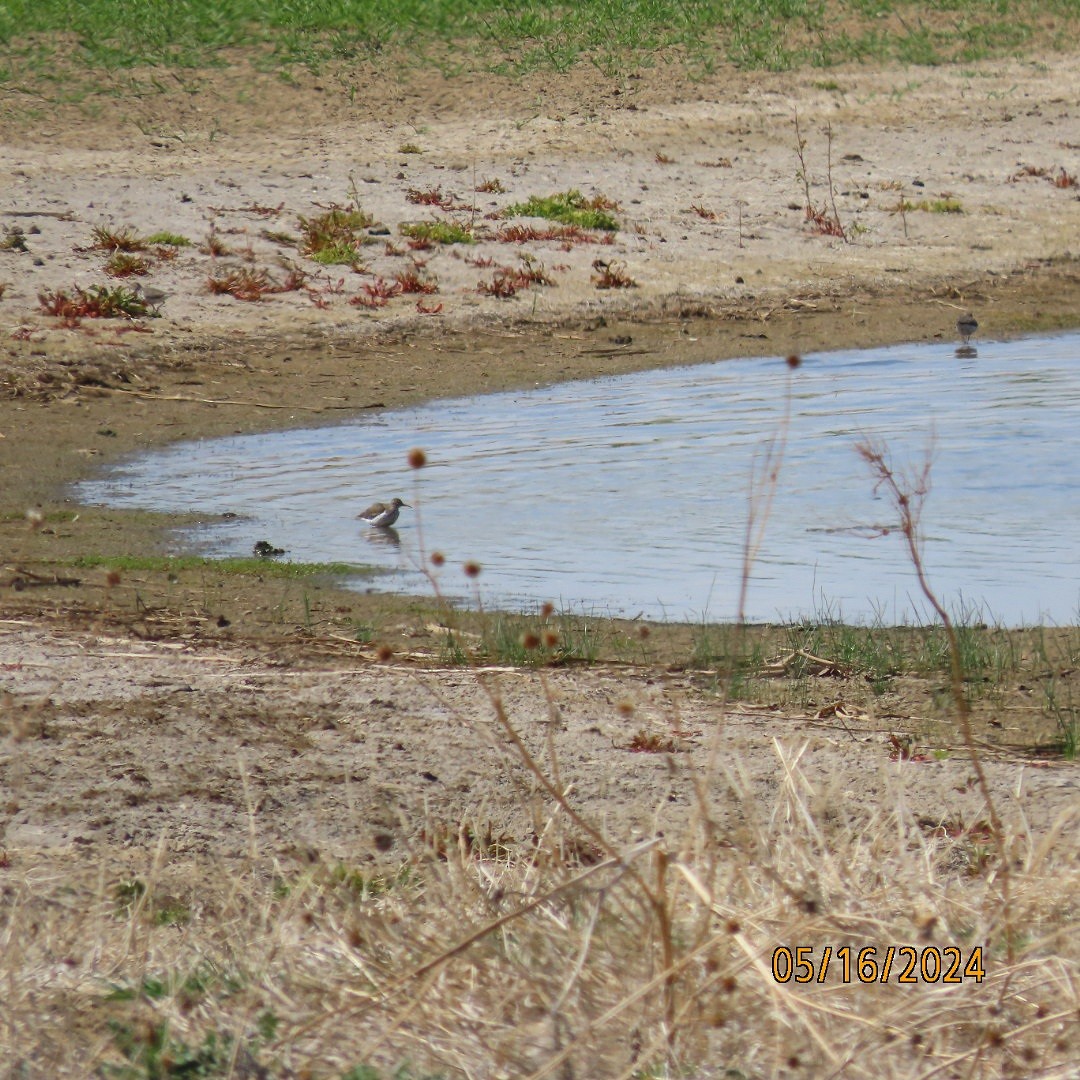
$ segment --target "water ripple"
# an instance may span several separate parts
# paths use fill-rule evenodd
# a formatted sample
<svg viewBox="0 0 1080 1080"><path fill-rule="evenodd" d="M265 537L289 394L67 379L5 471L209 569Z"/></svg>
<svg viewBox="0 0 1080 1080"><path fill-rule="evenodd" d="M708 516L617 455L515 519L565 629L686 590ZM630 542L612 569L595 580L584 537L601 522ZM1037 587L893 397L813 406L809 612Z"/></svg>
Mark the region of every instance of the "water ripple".
<svg viewBox="0 0 1080 1080"><path fill-rule="evenodd" d="M210 523L179 538L179 544L219 554L246 554L264 536L299 560L367 563L398 571L382 581L396 589L428 591L418 571L417 518L405 510L398 524L402 546L377 542L354 517L369 502L394 496L420 502L426 542L447 554L445 585L450 594L470 594L458 567L467 558L481 561L484 603L531 607L548 599L604 613L687 619L734 617L752 471L781 422L788 371L780 360L747 359L442 402L325 427L182 444L128 461L77 489L82 501L161 510L241 514L241 520ZM1080 447L1080 336L1064 336L980 344L976 357L958 358L948 346L909 346L811 356L792 380L792 415L779 486L750 591L751 618L786 619L812 614L902 622L923 618L925 607L897 536L868 538L867 532L895 521L852 446L863 437L885 442L898 469L916 472L932 454L932 491L923 516L927 564L935 585L950 604L981 607L984 616L1012 624L1038 621L1075 622L1080 605L1080 505L1076 464ZM405 459L412 446L424 446L431 466L412 474Z"/></svg>

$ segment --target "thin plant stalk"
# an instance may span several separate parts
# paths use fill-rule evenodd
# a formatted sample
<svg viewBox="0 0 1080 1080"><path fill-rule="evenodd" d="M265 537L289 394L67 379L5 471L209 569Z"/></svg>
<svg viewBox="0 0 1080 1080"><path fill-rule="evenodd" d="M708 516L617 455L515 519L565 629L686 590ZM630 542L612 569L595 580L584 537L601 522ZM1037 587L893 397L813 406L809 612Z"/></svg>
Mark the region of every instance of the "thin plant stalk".
<svg viewBox="0 0 1080 1080"><path fill-rule="evenodd" d="M998 858L1007 953L1010 963L1014 961L1014 944L1010 914L1010 874L1003 829L976 744L972 728L970 705L964 690L959 641L952 619L930 584L923 557L920 523L922 508L930 489L931 460L929 453L918 478L902 483L891 463L885 444L865 439L856 444L856 451L868 465L876 481L874 490L883 489L898 511L902 537L922 592L942 623L949 648L951 693L956 707L963 741L987 809Z"/></svg>

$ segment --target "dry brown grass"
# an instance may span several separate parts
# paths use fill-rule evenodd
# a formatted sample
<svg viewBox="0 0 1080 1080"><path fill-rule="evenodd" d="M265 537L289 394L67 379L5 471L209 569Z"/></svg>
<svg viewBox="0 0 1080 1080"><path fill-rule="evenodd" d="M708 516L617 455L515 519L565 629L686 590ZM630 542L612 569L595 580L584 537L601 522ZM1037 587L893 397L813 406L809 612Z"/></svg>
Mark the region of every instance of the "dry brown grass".
<svg viewBox="0 0 1080 1080"><path fill-rule="evenodd" d="M853 808L840 790L810 784L802 767L805 742L775 739L774 798L763 805L737 761L725 762L684 833L634 841L607 836L601 822L583 822L557 784L558 758L539 768L550 748L543 734L529 740L506 718L523 749L507 776L534 807L537 839L530 850L475 845L473 823L462 823L459 843L417 844L399 865L359 872L314 858L304 870L258 848L259 813L252 809L250 857L241 865L216 858L172 860L165 838L151 854L117 852L98 867L55 859L4 877L2 1054L16 1076L339 1076L362 1064L388 1075L408 1061L408 1076L826 1076L904 1078L1067 1075L1074 1058L1078 999L1076 921L1080 876L1076 809L1053 822L1028 821L1021 796L1004 808L1016 941L1004 942L995 858L974 839L925 828L907 809L905 768L881 767L877 802ZM886 985L845 981L835 956L823 984L778 983L771 962L776 948L809 946L817 973L824 948L876 949L879 965L889 945L982 951L983 981L898 983L899 961ZM179 1071L201 1051L201 1071Z"/></svg>

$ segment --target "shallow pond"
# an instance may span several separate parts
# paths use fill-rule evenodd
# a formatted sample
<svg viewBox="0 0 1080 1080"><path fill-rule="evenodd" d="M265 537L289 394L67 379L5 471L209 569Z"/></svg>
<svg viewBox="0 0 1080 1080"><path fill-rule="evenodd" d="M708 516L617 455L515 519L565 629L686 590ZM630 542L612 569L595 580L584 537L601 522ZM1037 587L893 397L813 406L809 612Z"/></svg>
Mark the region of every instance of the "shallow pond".
<svg viewBox="0 0 1080 1080"><path fill-rule="evenodd" d="M446 554L440 585L449 596L474 596L461 567L468 559L483 564L477 584L483 605L532 609L545 600L586 612L679 620L729 620L736 615L751 494L761 503L768 442L787 432L782 461L747 597L747 616L758 621L808 617L896 623L924 621L929 615L899 534L873 535L898 520L854 447L863 438L886 443L896 470L916 475L931 455L931 489L922 516L926 569L946 604L970 617L1016 625L1040 621L1075 623L1080 606L1080 334L979 343L977 350L923 344L812 355L792 374L782 360L745 359L430 404L312 429L184 443L128 461L77 489L82 502L206 514L206 525L177 537L178 548L245 556L261 538L286 549L291 560L369 563L393 572L376 580L378 589L431 593L431 585L418 570L422 551ZM395 532L369 529L355 517L368 503L397 495L417 508L403 511ZM415 473L406 463L410 447L424 447L429 465Z"/></svg>

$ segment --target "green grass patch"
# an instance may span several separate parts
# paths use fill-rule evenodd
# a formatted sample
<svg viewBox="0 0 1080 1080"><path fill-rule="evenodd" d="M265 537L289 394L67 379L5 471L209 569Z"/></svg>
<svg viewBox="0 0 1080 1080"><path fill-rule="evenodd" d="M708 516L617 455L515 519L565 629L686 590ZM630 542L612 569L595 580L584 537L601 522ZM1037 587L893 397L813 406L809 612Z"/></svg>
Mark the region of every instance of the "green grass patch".
<svg viewBox="0 0 1080 1080"><path fill-rule="evenodd" d="M192 242L187 238L181 235L166 231L158 231L144 238L147 245L160 245L176 247L186 247L191 246Z"/></svg>
<svg viewBox="0 0 1080 1080"><path fill-rule="evenodd" d="M317 576L344 576L356 573L363 568L343 563L304 563L272 560L253 557L216 559L192 556L81 556L71 561L73 566L86 569L101 568L123 572L145 572L178 573L196 570L207 570L226 574L245 575L276 579L293 579Z"/></svg>
<svg viewBox="0 0 1080 1080"><path fill-rule="evenodd" d="M155 1080L160 1077L225 1077L233 1074L233 1038L229 1035L210 1031L199 1046L192 1046L183 1040L170 1035L168 1022L150 1025L131 1025L112 1022L115 1045L127 1061L125 1065L109 1065L102 1074L120 1080Z"/></svg>
<svg viewBox="0 0 1080 1080"><path fill-rule="evenodd" d="M801 65L826 66L857 61L929 64L969 61L1026 50L1071 47L1080 6L1076 0L952 0L948 3L871 0L711 0L585 0L569 6L493 0L353 0L229 0L147 0L122 6L109 0L12 0L0 6L0 44L6 53L5 81L23 82L28 75L51 91L53 100L79 100L89 94L124 94L123 82L72 78L77 71L117 73L148 68L208 69L236 62L235 49L246 50L251 65L287 78L295 65L319 72L333 67L345 76L359 63L414 60L421 67L435 65L448 74L472 71L562 71L589 62L608 75L624 74L672 58L703 74L726 62L750 69L784 70ZM151 73L136 88L164 94L172 83Z"/></svg>
<svg viewBox="0 0 1080 1080"><path fill-rule="evenodd" d="M338 242L329 244L314 251L308 253L313 260L321 265L345 265L356 267L360 266L360 255L354 244Z"/></svg>
<svg viewBox="0 0 1080 1080"><path fill-rule="evenodd" d="M301 236L299 251L323 265L345 265L356 266L360 261L359 250L366 241L364 230L374 224L374 218L357 206L345 207L334 206L325 212L311 218L300 216L299 221Z"/></svg>
<svg viewBox="0 0 1080 1080"><path fill-rule="evenodd" d="M458 243L473 244L476 239L474 228L469 224L450 221L432 221L428 222L402 223L398 227L401 234L411 239L446 245Z"/></svg>
<svg viewBox="0 0 1080 1080"><path fill-rule="evenodd" d="M904 200L902 209L907 212L918 211L933 213L964 213L963 208L959 199L949 197L934 199L925 199L915 202Z"/></svg>
<svg viewBox="0 0 1080 1080"><path fill-rule="evenodd" d="M557 193L544 197L534 196L525 202L515 204L505 209L502 216L507 217L525 216L542 218L582 228L615 232L618 228L618 222L609 211L616 208L611 201L601 196L588 199L578 190L573 189L566 192Z"/></svg>

